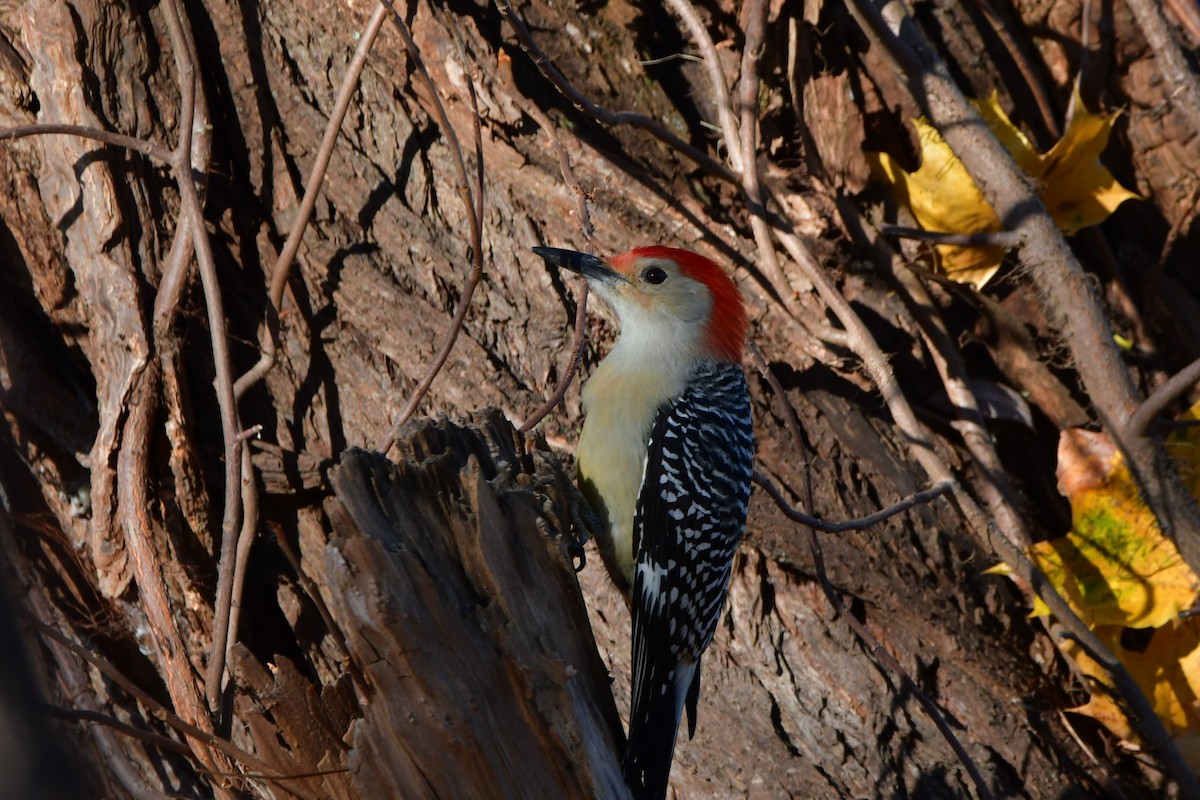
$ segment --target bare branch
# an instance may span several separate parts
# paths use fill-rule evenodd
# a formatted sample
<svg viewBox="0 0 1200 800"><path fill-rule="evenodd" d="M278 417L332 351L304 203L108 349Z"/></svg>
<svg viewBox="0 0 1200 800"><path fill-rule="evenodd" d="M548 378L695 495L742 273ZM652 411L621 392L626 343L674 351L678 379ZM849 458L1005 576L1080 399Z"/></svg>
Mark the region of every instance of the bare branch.
<svg viewBox="0 0 1200 800"><path fill-rule="evenodd" d="M225 662L229 661L234 646L238 640L241 606L250 551L256 537L259 514L258 488L249 446L243 440L240 456L240 469L243 498L242 525L237 537L237 544L234 556L234 565L229 603L228 630L225 643ZM217 677L218 692L223 691L224 685L222 678Z"/></svg>
<svg viewBox="0 0 1200 800"><path fill-rule="evenodd" d="M341 128L368 56L388 13L384 4L379 3L359 38L359 43L346 71L310 172L303 197L295 215L292 227L272 269L267 314L267 333L261 344L262 351L258 362L238 379L235 385L235 396L240 398L268 372L274 364L280 328L280 313L287 280L311 218Z"/></svg>
<svg viewBox="0 0 1200 800"><path fill-rule="evenodd" d="M10 141L31 136L50 135L69 135L93 140L105 144L137 152L150 157L166 165L173 163L173 154L154 142L93 127L69 124L45 123L37 123L28 125L17 126L0 131L0 141Z"/></svg>
<svg viewBox="0 0 1200 800"><path fill-rule="evenodd" d="M738 129L737 119L713 41L690 0L667 0L667 5L684 23L700 50L713 94L712 100L715 106L734 174L743 174L753 162L753 153L749 162L745 161L745 148ZM746 31L747 43L743 53L744 59L749 52L757 63L758 54L754 45L761 46L761 21L758 32L758 42L752 42L752 32ZM746 13L757 18L763 15L751 10ZM765 13L765 6L760 3L751 3L757 6ZM757 92L757 75L751 92Z"/></svg>
<svg viewBox="0 0 1200 800"><path fill-rule="evenodd" d="M439 92L403 19L388 0L380 0L392 10L391 17L405 44L410 58L428 89L433 102L433 111L449 145L458 182L458 189L466 210L470 232L471 269L467 276L453 316L438 351L384 440L379 443L378 449L385 452L391 447L399 430L413 415L447 360L461 331L474 293L483 276L482 217L476 213L465 161L458 138L441 101ZM476 133L475 143L477 164L483 164L482 144L479 135L479 112L473 88L470 93ZM464 62L463 67L467 82L471 84L470 65ZM478 201L482 209L482 182Z"/></svg>
<svg viewBox="0 0 1200 800"><path fill-rule="evenodd" d="M591 252L595 251L596 243L588 206L589 195L577 181L568 155L557 132L557 127L537 105L529 101L519 91L512 73L511 59L501 52L500 69L505 84L524 112L528 114L539 124L557 155L561 173L565 183L574 192L576 199L576 215L583 238L587 241ZM577 281L577 305L571 354L566 370L555 389L546 400L519 428L520 433L528 433L562 401L580 365L586 340L587 303L589 295L589 286L585 278Z"/></svg>
<svg viewBox="0 0 1200 800"><path fill-rule="evenodd" d="M518 429L523 434L527 434L551 412L563 399L579 367L586 341L587 302L589 294L589 286L586 279L580 278L577 291L577 307L574 325L574 335L572 349L565 374L549 397L544 402Z"/></svg>
<svg viewBox="0 0 1200 800"><path fill-rule="evenodd" d="M839 533L868 528L919 505L926 504L953 491L954 485L947 483L943 483L922 491L911 494L898 502L869 516L847 521L834 523L798 511L789 504L777 486L765 475L755 472L753 477L755 482L766 491L779 508L789 519L825 533Z"/></svg>
<svg viewBox="0 0 1200 800"><path fill-rule="evenodd" d="M894 225L885 225L880 227L880 232L887 235L945 245L951 245L967 247L979 247L992 246L1010 249L1020 247L1024 240L1018 232L1004 231L969 233L945 233Z"/></svg>
<svg viewBox="0 0 1200 800"><path fill-rule="evenodd" d="M214 363L216 391L222 429L225 479L222 539L212 645L206 689L209 708L215 710L223 670L233 563L243 511L240 466L243 443L237 438L241 428L237 413L223 299L199 194L192 172L193 124L199 88L192 51L184 26L182 11L177 0L170 0L165 15L173 47L178 81L181 93L180 140L175 153L174 175L179 186L184 224L189 231L198 264L204 296Z"/></svg>
<svg viewBox="0 0 1200 800"><path fill-rule="evenodd" d="M751 214L751 226L760 257L760 267L787 310L794 318L801 319L805 316L796 299L779 261L767 216L757 162L758 138L758 111L759 65L765 34L767 4L761 0L753 0L744 6L745 40L742 56L740 82L740 129L732 122L732 114L721 114L727 136L734 136L729 141L731 156L740 151L740 156L734 163L740 165L741 187ZM710 68L711 82L715 91L723 85L715 52L706 31L701 28L704 52ZM671 0L672 5L691 12L689 19L695 18L689 0Z"/></svg>
<svg viewBox="0 0 1200 800"><path fill-rule="evenodd" d="M750 351L760 372L772 387L777 409L791 432L803 460L805 479L804 499L806 515L794 511L771 482L756 472L755 479L772 497L785 514L806 527L816 575L824 593L837 614L847 622L871 657L898 676L936 726L972 779L980 797L989 800L994 797L977 766L950 727L940 709L894 657L858 619L847 611L839 595L829 580L819 539L816 534L816 526L824 524L812 516L813 504L808 452L795 410L757 347L751 344ZM954 488L952 483L945 483L926 491L940 495L950 492ZM911 507L915 502L904 507Z"/></svg>

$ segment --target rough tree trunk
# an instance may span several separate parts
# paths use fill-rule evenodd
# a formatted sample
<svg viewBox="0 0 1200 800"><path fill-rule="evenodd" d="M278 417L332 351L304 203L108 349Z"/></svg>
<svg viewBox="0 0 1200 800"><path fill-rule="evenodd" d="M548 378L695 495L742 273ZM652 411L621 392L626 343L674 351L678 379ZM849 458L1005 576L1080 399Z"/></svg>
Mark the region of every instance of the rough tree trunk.
<svg viewBox="0 0 1200 800"><path fill-rule="evenodd" d="M43 756L0 752L0 770L29 778L24 796L623 797L618 762L629 699L629 615L592 551L576 582L564 544L570 450L580 419L577 387L528 444L515 430L559 381L570 345L575 292L528 251L534 245L582 246L575 205L543 126L550 119L589 201L598 241L611 253L651 241L695 248L734 267L752 308L754 338L781 379L811 442L817 513L832 520L860 517L928 485L880 398L838 344L817 344L787 309L825 325L828 315L800 274L789 270L790 298L765 276L739 193L637 127L604 125L573 108L539 72L493 4L465 2L400 7L474 176L472 86L482 117L484 269L464 330L419 412L475 422L410 422L392 466L370 450L383 441L439 346L471 263L470 236L451 147L419 70L389 23L372 50L283 298L277 365L237 401L239 427L264 426L249 446L258 501L238 631L218 709L206 702L221 545L242 522L225 520L227 455L210 332L222 333L193 265L176 313L155 327L185 197L165 165L139 153L57 133L0 143L0 563L27 658L5 645L4 690L24 676L54 710L31 715L30 691L1 695L0 727ZM680 744L671 782L678 797L974 797L964 767L896 676L876 664L821 592L806 540L764 493L756 491L724 621L706 660L697 738ZM1054 798L1123 790L1126 797L1155 796L1163 780L1085 720L1069 728L1060 712L1087 697L1013 584L981 573L996 560L944 500L866 530L822 537L829 577L852 611L938 703L998 797ZM195 157L236 378L253 365L267 334L267 288L370 4L188 0L179 7L199 59ZM772 3L762 89L764 172L818 257L879 339L938 452L969 485L976 480L936 374L892 282L866 265L838 221L837 197L865 188L863 148L903 139L916 110L840 4ZM1121 3L1104 18L1105 100L1131 106L1124 172L1150 200L1086 241L1118 325L1138 329L1146 382L1197 356L1200 285L1179 254L1196 249L1194 171L1200 139L1153 78L1155 59ZM45 121L102 127L174 148L183 111L170 18L175 0L0 0L0 128ZM731 150L703 124L717 118L703 65L653 59L695 49L663 6L614 0L598 6L533 3L516 9L572 83L609 110L637 109L717 159ZM1066 363L1044 370L1058 343L1024 285L1013 279L998 294L1023 336L995 334L970 307L938 295L975 375L1016 384L1048 380L1067 411L1036 407L1036 430L998 421L991 430L1036 535L1061 535L1071 518L1053 483L1056 424L1087 424L1088 408ZM937 36L970 94L1029 102L985 17L926 2L918 19ZM1064 101L1078 60L1079 6L1018 1L998 11L1025 51L1038 52L1028 30L1045 35L1036 77ZM791 488L803 485L801 461L764 381L752 380L760 472ZM700 4L731 84L741 56L740 7L719 0ZM599 308L584 371L612 341L612 320ZM1144 264L1154 283L1145 293L1123 270ZM42 764L68 762L77 786Z"/></svg>

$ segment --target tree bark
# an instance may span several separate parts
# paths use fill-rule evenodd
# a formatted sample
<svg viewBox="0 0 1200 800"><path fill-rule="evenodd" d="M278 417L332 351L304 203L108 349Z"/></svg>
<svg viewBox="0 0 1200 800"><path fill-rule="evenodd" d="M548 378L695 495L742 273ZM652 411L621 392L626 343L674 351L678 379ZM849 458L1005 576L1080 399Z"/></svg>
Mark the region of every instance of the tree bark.
<svg viewBox="0 0 1200 800"><path fill-rule="evenodd" d="M139 151L59 132L0 142L0 569L28 660L0 664L30 679L54 716L30 712L27 693L0 696L0 743L10 719L29 750L0 748L0 762L32 764L26 797L626 797L619 764L630 691L629 614L589 544L586 569L572 572L570 459L581 412L577 385L530 438L515 432L565 372L576 295L528 249L541 244L583 248L577 195L560 170L569 162L605 253L656 241L703 251L733 269L750 305L754 339L784 386L809 440L816 511L825 519L856 519L926 487L928 481L810 285L792 264L775 276L763 265L742 191L628 117L597 119L557 91L494 4L470 1L397 7L420 53L419 66L390 21L372 47L276 316L267 306L273 272L372 3L242 3L229 0L0 0L0 129L43 122L94 127L150 143ZM763 492L756 491L723 622L705 660L697 737L680 739L671 781L676 797L976 797L966 770L898 677L874 660L824 594L805 536ZM997 560L954 503L940 500L867 529L821 537L830 580L848 608L938 704L997 797L1161 796L1167 780L1088 720L1062 715L1096 689L1074 675L1017 586L982 572ZM761 70L759 159L771 213L786 216L878 341L937 454L972 494L986 486L898 284L865 263L838 203L876 204L861 151L907 140L915 108L894 71L839 4L771 4ZM1194 358L1200 283L1183 254L1196 251L1194 134L1154 74L1156 58L1124 8L1105 9L1109 104L1132 103L1120 172L1148 197L1075 248L1118 328L1143 332L1128 376L1143 392ZM1057 432L1091 419L1091 402L1025 280L1014 275L979 306L930 288L974 379L1012 385L1032 403L1033 426L991 419L988 430L1025 522L1038 539L1065 533L1071 513L1053 484ZM636 111L714 161L742 147L712 134L716 110L707 66L672 56L697 49L665 7L614 0L599 6L534 3L513 9L569 83L610 112ZM1031 90L987 18L933 2L919 12L964 92L1030 105ZM1031 58L1043 94L1064 106L1085 20L1041 3L1019 2L996 11ZM464 152L468 185L482 169L482 278L451 354L393 450L378 453L442 341L474 257L467 198L480 198L457 174L455 147ZM175 150L188 107L179 56L194 48L199 89L190 151L217 283L204 288L194 258ZM760 471L797 497L807 472L765 381L751 377ZM222 550L244 523L251 543L223 680L211 682ZM227 328L233 378L249 370L277 329L275 366L237 399L233 440L210 334ZM734 84L744 40L737 5L714 0L698 6L715 42L715 71ZM584 374L614 340L614 318L597 304ZM79 774L79 793L42 765L62 761ZM230 519L231 486L253 501ZM213 288L221 293L225 320L211 318Z"/></svg>

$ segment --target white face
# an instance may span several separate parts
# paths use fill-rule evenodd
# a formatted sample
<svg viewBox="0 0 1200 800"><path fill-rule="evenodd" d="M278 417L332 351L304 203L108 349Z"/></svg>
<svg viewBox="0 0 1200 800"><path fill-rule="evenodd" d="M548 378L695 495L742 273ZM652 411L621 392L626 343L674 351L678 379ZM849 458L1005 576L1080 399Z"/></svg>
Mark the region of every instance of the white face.
<svg viewBox="0 0 1200 800"><path fill-rule="evenodd" d="M678 265L669 259L642 258L634 261L620 273L625 280L590 280L591 284L597 293L614 308L620 318L623 333L637 331L639 338L648 334L656 338L675 339L685 334L693 338L704 326L696 324L708 318L713 305L712 295L705 285L682 274Z"/></svg>

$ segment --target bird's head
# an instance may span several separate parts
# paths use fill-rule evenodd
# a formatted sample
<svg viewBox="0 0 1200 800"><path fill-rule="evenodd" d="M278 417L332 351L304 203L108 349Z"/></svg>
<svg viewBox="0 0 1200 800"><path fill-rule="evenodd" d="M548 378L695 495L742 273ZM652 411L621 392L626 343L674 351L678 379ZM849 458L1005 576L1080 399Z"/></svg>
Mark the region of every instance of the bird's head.
<svg viewBox="0 0 1200 800"><path fill-rule="evenodd" d="M634 336L649 342L661 342L664 346L683 339L697 354L739 363L745 342L748 322L741 294L728 274L707 257L685 250L662 246L643 246L607 259L569 250L539 247L533 251L551 264L583 275L598 294L613 307L621 321L622 337Z"/></svg>

